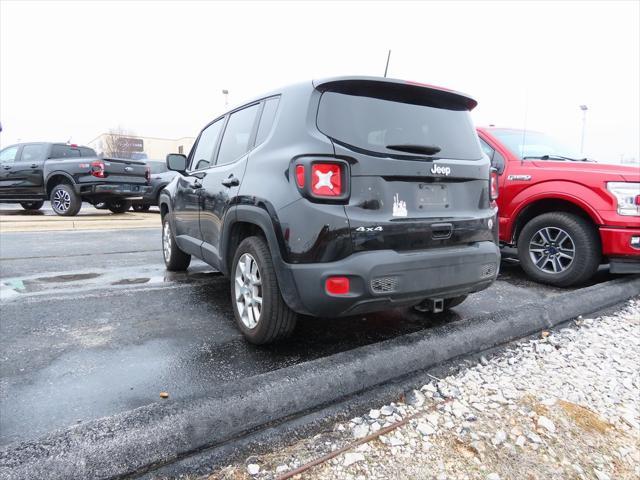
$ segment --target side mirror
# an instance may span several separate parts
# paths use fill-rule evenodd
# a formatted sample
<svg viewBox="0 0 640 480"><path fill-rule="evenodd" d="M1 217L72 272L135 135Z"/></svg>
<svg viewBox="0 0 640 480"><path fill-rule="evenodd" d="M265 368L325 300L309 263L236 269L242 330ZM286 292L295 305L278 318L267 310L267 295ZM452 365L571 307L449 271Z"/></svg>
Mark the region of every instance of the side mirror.
<svg viewBox="0 0 640 480"><path fill-rule="evenodd" d="M176 171L182 173L186 172L187 166L187 159L185 155L181 154L167 154L166 160L167 168L172 171Z"/></svg>

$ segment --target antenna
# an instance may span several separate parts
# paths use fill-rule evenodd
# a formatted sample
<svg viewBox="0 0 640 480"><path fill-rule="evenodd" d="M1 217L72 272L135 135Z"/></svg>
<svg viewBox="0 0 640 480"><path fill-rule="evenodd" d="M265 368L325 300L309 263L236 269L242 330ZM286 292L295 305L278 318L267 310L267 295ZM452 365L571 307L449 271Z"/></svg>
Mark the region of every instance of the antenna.
<svg viewBox="0 0 640 480"><path fill-rule="evenodd" d="M389 50L388 53L385 69L384 74L385 79L387 76L388 68L391 54L391 50Z"/></svg>
<svg viewBox="0 0 640 480"><path fill-rule="evenodd" d="M521 152L521 164L524 160L523 158L524 156L524 150L526 138L527 128L528 101L529 92L528 85L525 90L525 104L524 113L523 132Z"/></svg>

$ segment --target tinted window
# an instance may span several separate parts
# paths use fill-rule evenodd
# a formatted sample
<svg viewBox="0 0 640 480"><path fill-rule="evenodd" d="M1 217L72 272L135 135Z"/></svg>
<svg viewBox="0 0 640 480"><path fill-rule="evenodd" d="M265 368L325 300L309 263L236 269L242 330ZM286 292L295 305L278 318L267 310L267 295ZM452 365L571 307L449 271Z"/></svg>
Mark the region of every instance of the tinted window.
<svg viewBox="0 0 640 480"><path fill-rule="evenodd" d="M399 151L387 149L386 145L407 145L434 146L440 148L437 157L456 159L482 159L476 133L469 112L465 110L454 110L366 96L343 94L329 91L322 94L318 114L318 128L328 136L342 143L379 154L394 155L403 154Z"/></svg>
<svg viewBox="0 0 640 480"><path fill-rule="evenodd" d="M26 162L32 162L44 160L46 153L47 149L47 145L43 144L37 144L33 145L24 145L21 155L21 161Z"/></svg>
<svg viewBox="0 0 640 480"><path fill-rule="evenodd" d="M49 158L63 158L80 157L80 151L77 147L73 147L65 145L53 145L51 153Z"/></svg>
<svg viewBox="0 0 640 480"><path fill-rule="evenodd" d="M79 147L80 152L82 157L95 157L97 156L96 152L92 149L87 147Z"/></svg>
<svg viewBox="0 0 640 480"><path fill-rule="evenodd" d="M581 159L585 156L576 152L549 136L539 132L518 130L494 129L490 132L515 155L521 158L530 157L541 157L547 155L557 155L567 157L573 159Z"/></svg>
<svg viewBox="0 0 640 480"><path fill-rule="evenodd" d="M279 101L279 98L272 98L267 100L266 100L262 114L260 119L260 123L258 128L255 145L257 146L263 142L271 131L274 121Z"/></svg>
<svg viewBox="0 0 640 480"><path fill-rule="evenodd" d="M11 146L13 147L8 147L4 149L0 152L0 162L6 162L4 163L12 162L14 161L19 147L17 146Z"/></svg>
<svg viewBox="0 0 640 480"><path fill-rule="evenodd" d="M218 165L228 164L236 160L248 152L250 138L259 108L259 103L231 114L223 136L217 161Z"/></svg>
<svg viewBox="0 0 640 480"><path fill-rule="evenodd" d="M480 138L481 147L484 153L491 159L493 159L494 151L494 149L481 139Z"/></svg>
<svg viewBox="0 0 640 480"><path fill-rule="evenodd" d="M150 172L151 174L155 174L162 173L168 171L167 167L165 162L158 162L155 161L151 162L147 162L147 164L150 168Z"/></svg>
<svg viewBox="0 0 640 480"><path fill-rule="evenodd" d="M191 164L195 170L206 168L211 164L215 147L217 143L223 123L223 120L221 119L207 127L202 131L196 145Z"/></svg>

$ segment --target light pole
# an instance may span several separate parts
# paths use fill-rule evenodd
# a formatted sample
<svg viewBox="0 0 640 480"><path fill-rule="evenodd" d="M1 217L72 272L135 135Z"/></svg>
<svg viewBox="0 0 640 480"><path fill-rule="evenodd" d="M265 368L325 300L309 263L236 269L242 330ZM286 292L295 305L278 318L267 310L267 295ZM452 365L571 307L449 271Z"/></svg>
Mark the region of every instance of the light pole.
<svg viewBox="0 0 640 480"><path fill-rule="evenodd" d="M581 142L580 153L582 154L584 151L584 140L585 136L586 118L586 114L588 109L587 105L580 105L580 109L581 109L583 113L582 124L582 129Z"/></svg>
<svg viewBox="0 0 640 480"><path fill-rule="evenodd" d="M225 107L228 106L228 97L229 91L227 89L223 89L222 92L222 93L225 97Z"/></svg>

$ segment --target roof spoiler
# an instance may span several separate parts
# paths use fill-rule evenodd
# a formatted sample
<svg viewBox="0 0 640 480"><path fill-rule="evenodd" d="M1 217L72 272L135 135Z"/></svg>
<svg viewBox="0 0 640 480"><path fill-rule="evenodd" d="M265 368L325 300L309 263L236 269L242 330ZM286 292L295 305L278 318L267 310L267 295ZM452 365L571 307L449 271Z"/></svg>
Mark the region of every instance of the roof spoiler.
<svg viewBox="0 0 640 480"><path fill-rule="evenodd" d="M331 91L345 94L370 96L388 100L455 110L471 110L477 106L477 101L468 95L448 89L427 84L402 80L379 77L355 76L351 77L336 77L313 81L313 86L320 91Z"/></svg>

